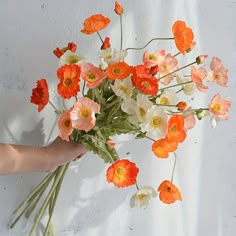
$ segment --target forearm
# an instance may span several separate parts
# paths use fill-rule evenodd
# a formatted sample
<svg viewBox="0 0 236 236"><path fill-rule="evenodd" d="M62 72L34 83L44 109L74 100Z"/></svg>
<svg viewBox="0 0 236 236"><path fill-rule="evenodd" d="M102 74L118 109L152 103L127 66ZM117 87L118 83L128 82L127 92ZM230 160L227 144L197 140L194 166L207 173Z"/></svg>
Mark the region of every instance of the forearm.
<svg viewBox="0 0 236 236"><path fill-rule="evenodd" d="M37 172L41 172L48 171L50 167L49 166L48 160L46 156L46 148L42 147L32 147L20 145L0 144L0 175L14 174L16 173Z"/></svg>

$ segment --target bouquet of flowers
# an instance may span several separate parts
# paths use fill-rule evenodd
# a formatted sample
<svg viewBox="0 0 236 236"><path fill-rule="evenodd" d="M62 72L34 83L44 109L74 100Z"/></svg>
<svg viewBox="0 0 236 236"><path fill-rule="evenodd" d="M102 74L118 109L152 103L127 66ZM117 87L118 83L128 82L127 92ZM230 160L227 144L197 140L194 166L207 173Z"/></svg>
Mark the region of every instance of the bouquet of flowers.
<svg viewBox="0 0 236 236"><path fill-rule="evenodd" d="M40 113L48 103L58 115L59 136L64 140L82 143L87 149L103 159L105 163L110 163L106 175L107 182L112 183L118 188L136 185L137 189L130 201L131 207L142 207L147 205L151 198L158 197L164 204L170 204L182 199L181 191L174 183L174 173L176 161L176 152L180 144L185 141L188 130L194 127L196 120L209 116L214 128L219 121L228 120L228 111L230 107L230 101L219 94L214 95L208 105L204 108L192 108L187 98L196 91L206 92L208 88L205 82L216 83L223 87L227 86L228 76L228 71L223 65L219 58L213 56L208 69L202 65L208 57L207 55L198 55L194 61L186 65L179 65L177 57L188 55L195 46L193 31L184 22L179 20L172 24L172 36L168 38L153 38L143 46L139 48L123 48L123 40L122 23L123 7L117 0L114 7L115 13L119 16L121 37L119 50L112 48L109 37L103 38L99 32L110 24L110 19L100 14L96 14L89 17L84 21L84 27L81 31L85 35L97 34L102 43L99 50L100 64L96 65L88 61L77 53L77 45L71 41L65 48L56 48L53 52L59 60L59 67L56 73L58 79L57 92L62 101L62 108L56 107L49 99L49 90L47 82L44 78L37 81L37 86L32 90L31 103L36 104ZM137 179L139 169L135 163L125 158L120 158L115 148L115 143L112 138L122 134L132 134L137 138L148 138L152 144L152 149L154 156L165 159L173 154L175 159L170 181L164 179L156 190L150 186L139 186ZM69 164L65 164L46 176L43 180L18 208L14 213L17 217L11 226L12 228L22 215L29 217L43 196L45 197L29 234L31 236L45 213L48 209L48 222L46 226L44 235L53 235L52 218L56 202L63 179ZM145 51L145 49L152 41L167 40L176 45L176 53L172 54L162 49L158 49L154 52ZM126 63L126 57L129 51L144 50L143 56L137 66ZM70 100L70 106L63 101Z"/></svg>

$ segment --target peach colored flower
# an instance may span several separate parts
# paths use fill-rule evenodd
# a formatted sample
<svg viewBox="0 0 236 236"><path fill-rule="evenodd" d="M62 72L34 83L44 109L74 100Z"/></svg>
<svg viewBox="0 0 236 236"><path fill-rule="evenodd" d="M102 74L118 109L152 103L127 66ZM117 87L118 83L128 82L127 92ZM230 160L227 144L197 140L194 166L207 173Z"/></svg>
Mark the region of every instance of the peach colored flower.
<svg viewBox="0 0 236 236"><path fill-rule="evenodd" d="M150 68L155 66L158 65L158 66L164 63L165 59L165 50L162 50L158 51L154 53L145 52L143 55L143 62L145 67Z"/></svg>
<svg viewBox="0 0 236 236"><path fill-rule="evenodd" d="M37 81L37 87L32 89L32 95L30 99L30 102L34 104L38 105L38 112L42 111L47 104L48 104L49 100L49 96L48 85L46 79L41 79Z"/></svg>
<svg viewBox="0 0 236 236"><path fill-rule="evenodd" d="M222 62L219 58L215 57L213 57L211 63L210 62L210 67L211 71L209 73L208 71L207 79L208 81L213 82L213 81L220 85L221 86L227 86L228 78L228 69L227 69L223 66Z"/></svg>
<svg viewBox="0 0 236 236"><path fill-rule="evenodd" d="M168 180L164 180L159 186L157 191L160 192L159 197L162 202L166 204L170 204L175 202L177 200L182 200L182 196L180 190L172 183Z"/></svg>
<svg viewBox="0 0 236 236"><path fill-rule="evenodd" d="M89 88L94 88L100 85L106 77L106 73L105 72L100 70L100 68L94 66L93 64L89 63L84 63L81 67L81 77L82 77L85 82L86 80L86 86Z"/></svg>
<svg viewBox="0 0 236 236"><path fill-rule="evenodd" d="M184 129L187 130L191 129L195 126L196 122L195 116L193 112L191 111L191 107L189 107L183 112L184 118Z"/></svg>
<svg viewBox="0 0 236 236"><path fill-rule="evenodd" d="M65 111L61 113L58 120L58 125L60 133L59 136L64 140L69 141L69 137L73 130L72 123L70 117L70 111Z"/></svg>
<svg viewBox="0 0 236 236"><path fill-rule="evenodd" d="M86 131L87 132L94 128L94 127L96 123L96 119L95 114L99 112L100 110L100 104L97 103L90 99L86 97L81 97L75 102L73 107L71 111L70 112L70 116L72 123L72 127L77 129Z"/></svg>
<svg viewBox="0 0 236 236"><path fill-rule="evenodd" d="M210 111L213 115L221 120L227 120L228 118L228 112L231 105L230 101L226 99L222 99L220 94L215 94L217 95L214 95L209 105L209 109Z"/></svg>
<svg viewBox="0 0 236 236"><path fill-rule="evenodd" d="M178 60L174 57L169 54L167 54L165 58L163 63L159 66L159 70L160 82L165 85L169 84L172 80L175 74L176 73L172 73L172 72L178 69ZM167 76L165 76L165 75L169 74L170 72L171 74ZM165 77L163 77L164 75ZM164 78L161 78L162 77Z"/></svg>
<svg viewBox="0 0 236 236"><path fill-rule="evenodd" d="M101 14L96 14L87 18L84 22L84 27L81 31L82 33L87 34L89 35L94 33L107 27L110 22L110 19L106 17Z"/></svg>
<svg viewBox="0 0 236 236"><path fill-rule="evenodd" d="M191 77L192 81L196 84L197 89L202 92L206 92L208 88L207 86L203 84L203 80L205 79L207 75L207 71L206 70L204 67L201 67L197 69L193 66L191 66Z"/></svg>
<svg viewBox="0 0 236 236"><path fill-rule="evenodd" d="M121 159L123 160L118 160L111 165L108 169L106 174L107 182L110 183L112 182L115 186L120 187L127 187L136 183L136 180L139 170L136 166L135 163L131 162L130 161L126 159Z"/></svg>

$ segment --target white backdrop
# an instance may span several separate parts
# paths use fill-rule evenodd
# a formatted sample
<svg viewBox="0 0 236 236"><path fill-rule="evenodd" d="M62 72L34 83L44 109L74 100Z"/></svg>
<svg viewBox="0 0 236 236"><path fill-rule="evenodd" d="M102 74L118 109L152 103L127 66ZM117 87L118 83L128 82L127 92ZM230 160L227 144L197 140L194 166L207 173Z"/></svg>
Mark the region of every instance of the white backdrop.
<svg viewBox="0 0 236 236"><path fill-rule="evenodd" d="M169 205L164 205L156 198L147 209L130 209L129 200L136 188L118 189L105 182L106 165L94 155L88 154L78 162L73 164L68 172L59 198L55 216L56 235L105 236L144 236L170 236L236 236L236 162L235 157L236 131L234 122L236 114L235 104L236 72L236 29L233 23L236 19L236 3L232 0L128 0L121 0L125 10L124 19L124 47L144 45L150 38L170 36L172 23L178 19L185 20L194 31L197 44L193 54L206 54L220 57L229 71L229 86L221 92L233 101L229 121L220 123L216 129L211 128L209 118L197 123L196 128L188 133L188 138L178 151L178 159L175 176L175 182L182 192L184 201ZM7 142L32 145L45 145L56 137L57 131L53 129L56 119L51 109L47 108L39 114L29 100L32 88L38 79L45 77L50 81L50 89L55 83L55 72L57 68L57 61L52 52L55 47L64 45L70 41L77 43L80 52L96 64L98 50L100 43L95 35L87 36L80 33L84 19L95 13L101 13L111 18L112 26L102 32L103 36L110 35L113 46L118 46L119 22L113 11L114 1L101 0L97 1L91 0L58 0L54 1L42 0L33 1L1 0L0 5L0 99L0 142ZM8 227L12 219L12 212L45 174L39 173L0 177L0 235L24 236L29 229L28 221L21 221L12 231ZM129 158L137 163L140 168L139 180L140 184L149 184L156 188L163 179L169 179L174 159L162 160L155 158L150 149L151 145L148 141L134 141L127 137L121 137L118 141L118 150L122 157L130 152ZM207 94L194 100L195 105L205 106L214 93L221 91L218 86L214 86ZM128 58L133 64L140 62L139 54L131 54ZM154 42L148 49L161 48L167 44Z"/></svg>

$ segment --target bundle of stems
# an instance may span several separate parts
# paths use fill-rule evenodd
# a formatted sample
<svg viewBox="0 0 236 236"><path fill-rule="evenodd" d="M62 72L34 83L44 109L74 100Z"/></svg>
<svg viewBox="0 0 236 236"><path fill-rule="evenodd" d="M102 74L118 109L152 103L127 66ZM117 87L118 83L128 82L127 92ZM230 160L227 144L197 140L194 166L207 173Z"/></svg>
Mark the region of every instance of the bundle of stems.
<svg viewBox="0 0 236 236"><path fill-rule="evenodd" d="M67 163L57 168L55 171L48 174L46 176L35 188L18 207L13 213L15 217L15 219L10 226L10 228L13 228L23 215L27 218L29 218L36 207L41 203L38 212L35 216L33 224L29 233L29 236L33 236L35 231L37 227L41 221L42 217L46 214L46 211L48 211L48 217L46 226L43 235L46 236L50 236L54 235L53 222L53 214L58 196L59 192L61 188L64 177L70 163ZM44 200L40 199L44 198Z"/></svg>

